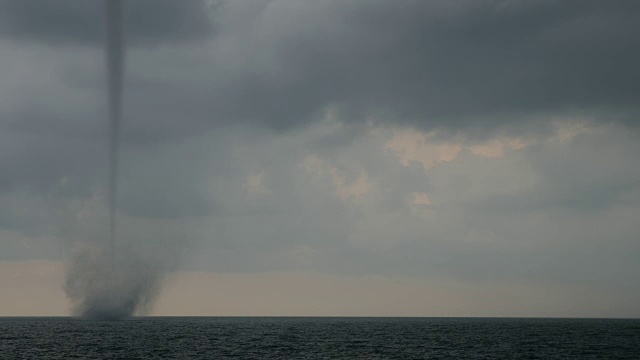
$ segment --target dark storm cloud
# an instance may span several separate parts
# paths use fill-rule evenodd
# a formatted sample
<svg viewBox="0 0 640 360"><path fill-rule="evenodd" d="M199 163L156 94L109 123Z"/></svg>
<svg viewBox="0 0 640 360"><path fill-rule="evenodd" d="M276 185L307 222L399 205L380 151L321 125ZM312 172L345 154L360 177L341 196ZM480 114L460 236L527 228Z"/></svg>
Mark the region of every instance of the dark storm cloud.
<svg viewBox="0 0 640 360"><path fill-rule="evenodd" d="M499 129L543 129L548 119L569 114L585 115L630 124L637 123L640 86L636 64L640 62L640 52L636 34L640 32L640 3L633 1L420 1L307 1L272 0L259 2L224 2L212 12L216 20L217 36L211 39L209 51L186 46L172 59L149 56L132 65L127 81L128 98L137 102L124 111L139 120L130 136L141 141L153 141L199 133L220 123L243 123L283 131L316 122L330 107L341 121L358 123L370 119L389 124L411 125L426 130L437 129L489 133ZM157 63L165 71L148 72Z"/></svg>
<svg viewBox="0 0 640 360"><path fill-rule="evenodd" d="M534 120L575 113L626 123L637 123L639 87L637 65L640 61L637 33L640 33L640 4L636 1L443 1L305 1L275 0L214 2L190 1L127 1L128 43L149 44L180 40L171 59L167 53L128 54L131 61L126 81L125 112L130 127L124 141L151 142L200 133L222 123L257 125L280 131L301 127L317 120L331 107L341 121L360 122L371 119L391 124L412 125L425 130L438 129L486 133L505 128L541 130L546 122ZM19 39L36 40L57 44L65 41L102 46L100 6L93 2L67 0L42 2L0 1L3 35ZM97 88L104 86L97 76L76 73L73 77ZM182 43L182 39L210 39L208 50ZM210 31L215 17L216 37Z"/></svg>
<svg viewBox="0 0 640 360"><path fill-rule="evenodd" d="M213 102L221 114L237 119L265 121L273 128L287 128L311 119L331 103L343 110L344 119L361 119L373 115L384 121L394 121L424 128L443 127L447 128L492 127L510 124L531 116L570 111L608 110L619 108L637 110L637 99L640 94L636 65L640 60L637 34L640 30L640 3L633 1L539 1L531 2L509 1L413 1L305 2L272 1L254 22L258 33L246 45L260 43L248 57L262 58L261 50L271 52L266 71L254 71L249 68L226 82L226 91L213 97Z"/></svg>
<svg viewBox="0 0 640 360"><path fill-rule="evenodd" d="M104 4L99 1L73 0L1 0L0 5L0 36L31 41L39 41L54 44L101 44L104 38L103 10ZM128 42L135 45L152 45L174 41L182 41L209 36L212 30L211 22L208 15L206 2L198 0L137 0L125 2Z"/></svg>
<svg viewBox="0 0 640 360"><path fill-rule="evenodd" d="M290 0L218 2L209 15L204 1L127 1L127 44L156 44L174 41L167 47L129 49L125 87L123 140L126 146L147 146L206 132L221 124L241 124L280 131L303 127L321 118L330 107L349 130L331 138L332 142L307 144L317 152L353 141L363 121L371 119L389 124L412 125L425 130L492 131L509 126L540 129L544 123L532 120L572 112L597 114L605 120L636 121L640 88L636 68L640 55L636 33L640 33L640 4L636 1L364 1L308 1ZM99 154L106 128L106 99L102 50L103 42L102 3L82 0L16 1L0 0L0 34L11 41L3 42L3 59L15 53L13 62L2 67L3 86L15 99L0 108L0 131L24 132L24 142L5 142L1 165L14 170L0 175L0 191L22 186L47 190L67 174L83 183L83 194L95 183L106 159ZM199 195L189 192L187 202L201 204L183 212L190 214L211 211L210 207L195 200ZM73 148L68 139L93 140L90 152ZM25 63L24 75L8 85L3 79ZM55 45L69 43L85 45L77 48L40 47L44 43ZM172 213L164 202L155 209L160 213ZM168 192L173 180L167 180L158 192ZM139 214L148 211L148 207L131 205ZM216 37L211 36L212 19L216 19ZM203 43L183 42L195 38L211 40ZM195 182L189 182L191 190L206 187ZM34 134L55 136L42 142ZM25 62L33 58L47 58L42 62Z"/></svg>

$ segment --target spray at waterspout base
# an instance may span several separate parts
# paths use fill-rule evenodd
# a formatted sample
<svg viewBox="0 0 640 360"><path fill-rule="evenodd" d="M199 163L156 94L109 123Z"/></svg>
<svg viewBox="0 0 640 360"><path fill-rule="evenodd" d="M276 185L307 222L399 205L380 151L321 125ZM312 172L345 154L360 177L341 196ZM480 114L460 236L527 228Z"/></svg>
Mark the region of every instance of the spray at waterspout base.
<svg viewBox="0 0 640 360"><path fill-rule="evenodd" d="M117 259L115 269L108 254L109 249L104 247L85 244L76 248L68 264L66 284L65 289L72 302L73 314L83 318L99 320L119 320L135 315L145 315L150 309L159 289L167 269L162 268L157 259L146 257L142 254L131 249L124 249Z"/></svg>

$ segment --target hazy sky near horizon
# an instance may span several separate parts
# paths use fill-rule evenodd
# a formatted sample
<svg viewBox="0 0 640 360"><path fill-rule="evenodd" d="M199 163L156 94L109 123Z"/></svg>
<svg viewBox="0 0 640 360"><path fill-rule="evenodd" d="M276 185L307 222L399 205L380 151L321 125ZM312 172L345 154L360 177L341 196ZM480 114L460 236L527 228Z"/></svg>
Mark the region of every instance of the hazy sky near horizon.
<svg viewBox="0 0 640 360"><path fill-rule="evenodd" d="M124 2L127 55L119 202L119 237L162 259L174 253L176 270L158 304L157 314L533 316L640 316L640 121L640 2L633 0L483 0L479 1L273 0L138 0ZM107 131L102 2L81 0L0 0L0 315L64 313L58 305L39 311L33 296L65 300L56 279L61 265L79 238L106 239Z"/></svg>

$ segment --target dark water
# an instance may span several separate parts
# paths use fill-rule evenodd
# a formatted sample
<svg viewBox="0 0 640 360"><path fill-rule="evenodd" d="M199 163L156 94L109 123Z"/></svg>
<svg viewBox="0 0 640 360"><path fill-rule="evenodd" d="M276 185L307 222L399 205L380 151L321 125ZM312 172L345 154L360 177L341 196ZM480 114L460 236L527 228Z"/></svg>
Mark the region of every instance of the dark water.
<svg viewBox="0 0 640 360"><path fill-rule="evenodd" d="M272 358L313 359L346 358L371 359L501 359L640 359L640 320L548 319L409 318L139 318L114 322L81 320L70 318L0 318L0 359L29 358L190 358L244 358L249 359Z"/></svg>

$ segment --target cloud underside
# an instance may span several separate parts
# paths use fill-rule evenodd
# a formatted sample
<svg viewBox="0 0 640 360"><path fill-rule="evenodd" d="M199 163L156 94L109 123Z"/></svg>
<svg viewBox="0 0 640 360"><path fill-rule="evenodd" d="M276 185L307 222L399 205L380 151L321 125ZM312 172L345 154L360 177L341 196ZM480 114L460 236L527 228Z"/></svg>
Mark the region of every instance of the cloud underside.
<svg viewBox="0 0 640 360"><path fill-rule="evenodd" d="M376 1L339 1L305 2L275 0L250 2L162 1L137 1L126 4L127 36L131 48L149 50L130 53L127 89L130 99L128 113L135 118L154 118L155 126L140 124L140 137L170 137L197 132L221 123L243 123L283 130L308 124L331 109L344 122L376 122L412 125L421 129L471 130L481 134L501 128L542 128L550 115L588 113L605 120L636 124L639 86L633 75L640 56L635 35L638 31L638 3L632 0L606 3L599 1L479 1L475 2L425 1L388 2ZM4 38L14 41L51 45L72 44L67 50L102 47L100 3L75 0L49 2L3 1L0 5ZM103 86L97 77L77 80L92 88ZM76 74L68 77L87 78L91 74ZM162 49L178 45L174 52Z"/></svg>

